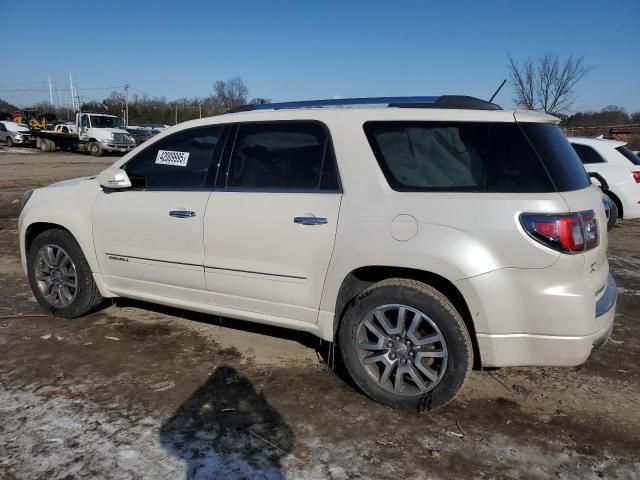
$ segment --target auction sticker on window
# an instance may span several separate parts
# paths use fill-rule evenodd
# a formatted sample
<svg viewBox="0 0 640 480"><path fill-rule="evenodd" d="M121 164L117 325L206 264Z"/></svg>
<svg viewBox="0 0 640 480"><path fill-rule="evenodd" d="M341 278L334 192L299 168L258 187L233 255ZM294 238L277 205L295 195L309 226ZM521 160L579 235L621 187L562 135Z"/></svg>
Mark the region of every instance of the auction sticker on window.
<svg viewBox="0 0 640 480"><path fill-rule="evenodd" d="M156 159L155 163L158 164L178 166L186 167L188 160L189 156L189 152L159 150Z"/></svg>

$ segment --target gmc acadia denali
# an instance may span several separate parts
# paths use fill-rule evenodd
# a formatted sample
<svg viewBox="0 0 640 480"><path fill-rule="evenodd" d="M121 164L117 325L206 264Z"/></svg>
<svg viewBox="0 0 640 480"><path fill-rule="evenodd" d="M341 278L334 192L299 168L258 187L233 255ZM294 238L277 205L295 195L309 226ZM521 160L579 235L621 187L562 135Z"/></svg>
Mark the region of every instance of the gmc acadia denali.
<svg viewBox="0 0 640 480"><path fill-rule="evenodd" d="M439 408L454 398L473 366L577 366L608 339L613 325L617 291L607 264L606 218L600 190L591 184L574 150L558 129L556 117L527 111L505 111L493 103L461 96L324 100L247 106L220 116L182 123L159 134L114 163L98 176L65 181L25 193L19 222L22 263L37 301L55 315L73 319L94 310L104 298L125 297L202 312L310 332L335 345L356 385L373 400L400 409Z"/></svg>

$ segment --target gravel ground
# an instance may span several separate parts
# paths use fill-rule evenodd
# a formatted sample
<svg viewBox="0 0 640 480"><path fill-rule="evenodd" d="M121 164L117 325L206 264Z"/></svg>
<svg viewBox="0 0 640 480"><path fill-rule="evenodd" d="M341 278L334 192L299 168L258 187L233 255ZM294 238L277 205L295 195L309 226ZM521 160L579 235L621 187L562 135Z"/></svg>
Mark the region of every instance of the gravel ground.
<svg viewBox="0 0 640 480"><path fill-rule="evenodd" d="M325 350L315 338L299 333L124 300L82 319L66 320L51 317L5 318L16 313L43 313L32 296L19 263L17 228L20 195L23 190L62 179L97 173L114 160L74 154L17 153L0 148L0 407L0 476L1 480L100 478L118 479L311 478L640 478L640 223L624 221L609 234L611 267L620 287L613 340L593 355L585 365L575 368L509 368L474 372L459 397L435 414L412 414L393 411L369 401L344 380L324 367Z"/></svg>

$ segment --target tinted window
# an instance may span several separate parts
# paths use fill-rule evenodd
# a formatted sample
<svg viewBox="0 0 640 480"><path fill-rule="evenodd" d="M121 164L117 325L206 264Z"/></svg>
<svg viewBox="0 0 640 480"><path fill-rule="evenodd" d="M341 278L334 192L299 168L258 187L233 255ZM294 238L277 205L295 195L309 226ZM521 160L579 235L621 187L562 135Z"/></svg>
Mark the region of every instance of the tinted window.
<svg viewBox="0 0 640 480"><path fill-rule="evenodd" d="M212 160L220 154L221 146L219 142L223 127L217 126L187 130L171 136L153 144L146 148L126 164L124 168L135 186L170 188L200 188L205 187L209 184L208 177L210 166L215 164Z"/></svg>
<svg viewBox="0 0 640 480"><path fill-rule="evenodd" d="M378 161L391 187L400 191L427 191L432 190L506 192L553 192L553 187L539 159L515 123L409 122L368 122L365 126L365 131Z"/></svg>
<svg viewBox="0 0 640 480"><path fill-rule="evenodd" d="M333 190L338 189L338 178L334 154L326 131L320 124L314 123L274 122L276 123L240 124L232 154L227 182L227 186L236 188L275 189L314 189Z"/></svg>
<svg viewBox="0 0 640 480"><path fill-rule="evenodd" d="M562 191L570 191L582 189L589 186L590 182L586 172L578 156L558 127L550 124L532 123L519 123L545 165L557 190Z"/></svg>
<svg viewBox="0 0 640 480"><path fill-rule="evenodd" d="M640 165L640 157L633 152L632 150L625 146L622 146L615 149L624 156L632 163L635 165Z"/></svg>
<svg viewBox="0 0 640 480"><path fill-rule="evenodd" d="M572 146L580 158L583 164L587 164L606 163L603 157L596 151L592 147L580 144L573 143Z"/></svg>

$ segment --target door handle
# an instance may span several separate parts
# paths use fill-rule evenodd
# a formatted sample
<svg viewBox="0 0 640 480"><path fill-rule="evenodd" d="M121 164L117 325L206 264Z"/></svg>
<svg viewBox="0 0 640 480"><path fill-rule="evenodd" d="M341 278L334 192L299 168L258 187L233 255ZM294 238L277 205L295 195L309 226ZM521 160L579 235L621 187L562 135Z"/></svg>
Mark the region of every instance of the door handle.
<svg viewBox="0 0 640 480"><path fill-rule="evenodd" d="M196 216L196 212L192 211L184 210L171 210L173 211L169 211L169 216L179 218L187 218L194 217Z"/></svg>
<svg viewBox="0 0 640 480"><path fill-rule="evenodd" d="M302 217L294 217L294 223L304 225L320 225L327 224L329 220L325 217L306 216Z"/></svg>

